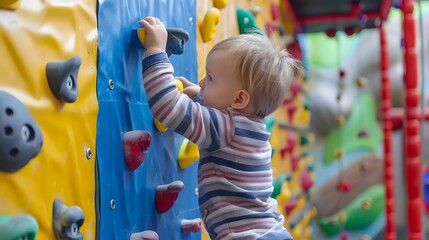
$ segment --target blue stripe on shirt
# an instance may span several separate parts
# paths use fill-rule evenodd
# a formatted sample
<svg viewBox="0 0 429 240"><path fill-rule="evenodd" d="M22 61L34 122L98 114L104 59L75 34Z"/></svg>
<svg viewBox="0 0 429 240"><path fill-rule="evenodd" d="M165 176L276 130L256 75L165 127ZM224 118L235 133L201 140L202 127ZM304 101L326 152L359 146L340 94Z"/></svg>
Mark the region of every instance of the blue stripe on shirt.
<svg viewBox="0 0 429 240"><path fill-rule="evenodd" d="M149 106L152 107L156 103L169 92L174 91L176 88L176 86L174 85L171 86L166 88L160 91L154 96L148 100Z"/></svg>
<svg viewBox="0 0 429 240"><path fill-rule="evenodd" d="M157 53L144 58L142 61L142 69L143 73L145 71L152 66L162 63L170 63L168 56L165 52L159 52L161 53Z"/></svg>
<svg viewBox="0 0 429 240"><path fill-rule="evenodd" d="M270 136L269 134L259 133L261 132L256 132L244 129L238 128L235 129L235 134L238 136L246 137L263 141L268 141Z"/></svg>
<svg viewBox="0 0 429 240"><path fill-rule="evenodd" d="M180 134L183 135L186 131L190 125L192 121L193 111L193 103L190 101L188 101L188 105L186 109L186 113L184 114L183 118L180 123L175 130Z"/></svg>
<svg viewBox="0 0 429 240"><path fill-rule="evenodd" d="M228 160L223 158L213 156L209 156L202 159L200 159L200 165L203 166L204 164L211 163L231 168L242 171L249 172L254 172L271 170L271 163L269 163L261 165L253 165L243 164Z"/></svg>
<svg viewBox="0 0 429 240"><path fill-rule="evenodd" d="M206 201L215 197L237 197L241 198L250 199L269 198L273 192L269 191L265 192L263 191L249 192L251 191L242 192L238 192L223 190L213 190L215 191L210 191L206 193L199 198L199 201L200 205L201 205L206 202Z"/></svg>
<svg viewBox="0 0 429 240"><path fill-rule="evenodd" d="M248 215L241 216L237 217L227 218L225 220L218 222L217 222L210 227L209 230L209 231L214 232L214 229L224 224L226 224L242 220L247 219L268 218L272 218L276 219L276 218L275 214L267 212L265 213L260 213Z"/></svg>
<svg viewBox="0 0 429 240"><path fill-rule="evenodd" d="M210 130L211 142L207 149L209 151L215 151L219 149L220 148L220 144L219 131L218 132L219 126L217 116L214 110L210 108L207 108L208 113L209 111L211 121L210 124Z"/></svg>

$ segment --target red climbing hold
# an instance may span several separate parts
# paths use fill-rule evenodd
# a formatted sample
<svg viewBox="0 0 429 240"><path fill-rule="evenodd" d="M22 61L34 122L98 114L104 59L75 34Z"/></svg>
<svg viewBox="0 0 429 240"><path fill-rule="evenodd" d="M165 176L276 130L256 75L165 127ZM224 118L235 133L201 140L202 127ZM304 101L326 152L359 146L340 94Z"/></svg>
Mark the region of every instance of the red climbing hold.
<svg viewBox="0 0 429 240"><path fill-rule="evenodd" d="M157 186L155 199L157 211L161 214L167 212L174 204L178 196L179 192L181 192L182 191L184 187L184 183L181 181L174 181L174 182L164 185Z"/></svg>
<svg viewBox="0 0 429 240"><path fill-rule="evenodd" d="M147 230L142 232L137 233L133 233L130 238L130 240L159 240L159 237L157 233L151 230Z"/></svg>
<svg viewBox="0 0 429 240"><path fill-rule="evenodd" d="M311 176L308 170L306 169L302 171L301 178L301 188L305 191L309 191L313 184L313 179L312 181Z"/></svg>
<svg viewBox="0 0 429 240"><path fill-rule="evenodd" d="M133 171L141 165L145 159L152 139L151 135L149 132L142 130L136 130L134 131L126 132L123 136L122 142L125 159L127 165L130 170Z"/></svg>
<svg viewBox="0 0 429 240"><path fill-rule="evenodd" d="M186 219L182 220L181 225L181 229L183 233L195 232L199 232L201 230L202 224L201 219L197 218L195 219L190 220Z"/></svg>
<svg viewBox="0 0 429 240"><path fill-rule="evenodd" d="M340 181L337 185L337 187L336 187L338 191L347 192L349 191L351 187L349 181L348 181L344 179Z"/></svg>

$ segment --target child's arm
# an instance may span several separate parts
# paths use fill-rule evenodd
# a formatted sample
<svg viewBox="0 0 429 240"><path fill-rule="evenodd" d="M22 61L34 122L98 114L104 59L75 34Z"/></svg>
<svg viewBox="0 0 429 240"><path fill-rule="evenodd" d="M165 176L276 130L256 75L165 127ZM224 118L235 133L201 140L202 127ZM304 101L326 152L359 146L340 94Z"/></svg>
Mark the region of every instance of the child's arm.
<svg viewBox="0 0 429 240"><path fill-rule="evenodd" d="M184 94L180 94L176 86L175 80L173 76L174 71L169 61L167 54L163 50L159 50L159 46L164 46L165 50L165 43L158 43L158 41L164 41L162 36L151 36L154 35L163 35L163 30L157 21L149 19L141 22L146 31L146 40L145 44L146 52L150 50L150 54L146 53L146 58L142 61L143 69L143 79L149 105L155 118L162 122L168 128L174 130L185 137L210 151L214 151L224 146L231 141L233 134L233 122L232 117L228 111L221 111L214 109L205 107L198 103L193 102L189 97ZM157 25L151 29L152 24Z"/></svg>

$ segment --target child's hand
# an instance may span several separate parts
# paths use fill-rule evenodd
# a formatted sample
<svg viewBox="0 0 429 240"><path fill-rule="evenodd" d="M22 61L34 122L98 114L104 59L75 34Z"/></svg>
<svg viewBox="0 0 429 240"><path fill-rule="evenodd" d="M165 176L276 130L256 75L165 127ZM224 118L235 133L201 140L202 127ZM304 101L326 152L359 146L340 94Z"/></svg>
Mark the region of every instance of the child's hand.
<svg viewBox="0 0 429 240"><path fill-rule="evenodd" d="M200 91L200 87L197 85L187 80L186 78L182 77L176 77L174 78L182 82L183 88L183 93L187 95L192 99L193 99L198 95Z"/></svg>
<svg viewBox="0 0 429 240"><path fill-rule="evenodd" d="M151 17L147 17L143 20L140 20L139 23L141 26L145 28L146 36L145 43L144 41L144 46L146 50L146 57L160 52L165 52L166 45L167 41L167 33L166 29L164 25L158 18Z"/></svg>

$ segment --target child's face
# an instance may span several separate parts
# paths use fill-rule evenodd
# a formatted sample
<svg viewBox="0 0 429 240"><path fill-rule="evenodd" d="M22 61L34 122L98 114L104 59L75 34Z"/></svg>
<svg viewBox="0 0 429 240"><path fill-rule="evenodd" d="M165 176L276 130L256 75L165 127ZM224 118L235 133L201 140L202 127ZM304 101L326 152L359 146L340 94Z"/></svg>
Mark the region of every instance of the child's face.
<svg viewBox="0 0 429 240"><path fill-rule="evenodd" d="M216 50L207 57L206 68L206 75L199 83L201 89L200 93L203 99L204 105L210 107L218 109L225 109L231 106L231 105L236 99L238 90L242 89L238 80L237 81L236 66L236 59L227 52L223 50Z"/></svg>

